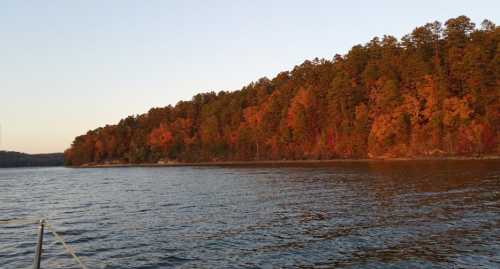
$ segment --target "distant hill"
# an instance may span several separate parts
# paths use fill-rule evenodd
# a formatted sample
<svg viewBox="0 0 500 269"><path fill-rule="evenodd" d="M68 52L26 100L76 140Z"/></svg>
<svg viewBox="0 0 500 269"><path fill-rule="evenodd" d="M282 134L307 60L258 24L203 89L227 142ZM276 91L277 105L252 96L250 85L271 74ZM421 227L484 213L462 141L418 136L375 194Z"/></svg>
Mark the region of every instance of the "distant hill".
<svg viewBox="0 0 500 269"><path fill-rule="evenodd" d="M500 155L500 27L485 19L478 27L465 15L444 22L432 22L416 28L399 40L392 36L376 37L364 45L356 45L345 55L336 55L329 59L308 60L289 71L281 72L271 79L262 78L236 91L198 94L189 101L182 101L173 106L151 109L148 113L129 117L116 124L98 128L76 138L65 154L66 165L114 163L146 163L324 159L347 158L404 158Z"/></svg>
<svg viewBox="0 0 500 269"><path fill-rule="evenodd" d="M4 168L7 167L24 167L47 166L62 166L64 162L64 156L62 153L40 154L34 154L32 155L18 152L4 151L0 151L0 167Z"/></svg>

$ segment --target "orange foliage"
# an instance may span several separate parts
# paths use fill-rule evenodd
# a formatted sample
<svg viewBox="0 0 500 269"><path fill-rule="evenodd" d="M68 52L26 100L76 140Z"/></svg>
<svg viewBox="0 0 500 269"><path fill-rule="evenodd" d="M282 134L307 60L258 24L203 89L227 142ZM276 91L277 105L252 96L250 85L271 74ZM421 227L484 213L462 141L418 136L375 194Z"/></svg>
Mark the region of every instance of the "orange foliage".
<svg viewBox="0 0 500 269"><path fill-rule="evenodd" d="M179 161L246 160L410 157L460 155L500 155L500 101L498 59L499 28L493 25L477 30L467 17L461 16L446 22L445 27L435 22L419 27L400 41L390 36L375 38L365 45L356 45L344 56L336 55L332 60L316 59L302 63L289 71L282 72L272 79L262 78L234 92L205 93L194 96L191 101L182 101L173 106L151 109L148 113L123 119L117 124L98 128L76 138L65 154L67 163L73 165L108 162L155 162L169 158Z"/></svg>
<svg viewBox="0 0 500 269"><path fill-rule="evenodd" d="M157 128L153 129L149 135L148 143L153 147L159 148L165 150L169 146L173 139L173 137L172 132L168 129L166 125L162 124Z"/></svg>

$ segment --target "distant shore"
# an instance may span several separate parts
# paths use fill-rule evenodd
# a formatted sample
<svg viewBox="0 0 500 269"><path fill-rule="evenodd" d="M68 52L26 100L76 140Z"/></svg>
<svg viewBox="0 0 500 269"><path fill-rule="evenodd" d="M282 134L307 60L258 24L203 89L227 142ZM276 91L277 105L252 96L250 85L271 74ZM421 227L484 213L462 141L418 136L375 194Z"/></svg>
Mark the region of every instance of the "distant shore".
<svg viewBox="0 0 500 269"><path fill-rule="evenodd" d="M64 166L64 157L63 153L34 154L29 154L20 152L8 151L0 151L0 168L5 168L28 167L47 167Z"/></svg>
<svg viewBox="0 0 500 269"><path fill-rule="evenodd" d="M454 157L429 157L407 158L373 158L351 159L341 159L319 160L274 160L252 161L224 161L202 162L179 162L157 163L146 163L130 164L126 163L120 164L86 164L79 166L69 166L72 168L108 168L131 167L171 167L194 166L256 166L260 165L265 166L284 166L288 165L315 164L343 163L354 162L383 162L406 161L456 161L479 160L500 160L500 156L456 156Z"/></svg>

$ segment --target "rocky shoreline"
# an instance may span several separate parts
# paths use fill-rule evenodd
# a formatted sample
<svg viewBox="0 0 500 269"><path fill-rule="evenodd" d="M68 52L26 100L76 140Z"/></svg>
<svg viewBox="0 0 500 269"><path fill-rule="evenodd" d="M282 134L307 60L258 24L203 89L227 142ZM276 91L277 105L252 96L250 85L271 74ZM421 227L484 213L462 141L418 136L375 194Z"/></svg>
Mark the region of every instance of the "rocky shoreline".
<svg viewBox="0 0 500 269"><path fill-rule="evenodd" d="M379 158L347 159L315 160L274 160L252 161L224 161L202 162L173 162L151 163L140 163L136 164L122 163L96 164L86 164L79 166L68 166L74 168L108 168L131 167L171 167L194 166L275 166L298 165L324 165L338 163L361 162L379 162L412 161L466 161L489 160L500 160L500 156L492 155L494 156L478 156L474 157L470 156L442 157L429 157L407 158Z"/></svg>

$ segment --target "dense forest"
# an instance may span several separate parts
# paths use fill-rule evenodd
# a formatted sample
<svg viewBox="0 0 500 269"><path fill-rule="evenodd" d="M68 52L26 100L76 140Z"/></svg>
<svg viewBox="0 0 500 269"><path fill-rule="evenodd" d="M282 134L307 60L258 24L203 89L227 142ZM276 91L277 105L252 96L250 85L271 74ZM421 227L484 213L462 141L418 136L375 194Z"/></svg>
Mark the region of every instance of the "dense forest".
<svg viewBox="0 0 500 269"><path fill-rule="evenodd" d="M7 167L19 167L42 166L62 166L64 163L64 156L62 153L44 154L27 154L18 152L4 151L0 151L0 168Z"/></svg>
<svg viewBox="0 0 500 269"><path fill-rule="evenodd" d="M328 159L341 158L384 158L403 157L500 155L500 127L500 27L485 19L478 27L465 15L441 23L433 22L417 28L399 40L392 36L376 37L364 45L356 45L345 55L336 55L331 59L308 60L289 71L281 72L272 79L262 78L236 91L198 94L189 101L182 101L173 106L151 109L148 113L129 117L116 124L96 129L76 138L65 154L66 165L75 165L103 163L139 163L219 161Z"/></svg>

